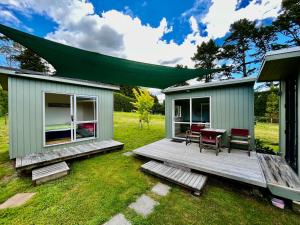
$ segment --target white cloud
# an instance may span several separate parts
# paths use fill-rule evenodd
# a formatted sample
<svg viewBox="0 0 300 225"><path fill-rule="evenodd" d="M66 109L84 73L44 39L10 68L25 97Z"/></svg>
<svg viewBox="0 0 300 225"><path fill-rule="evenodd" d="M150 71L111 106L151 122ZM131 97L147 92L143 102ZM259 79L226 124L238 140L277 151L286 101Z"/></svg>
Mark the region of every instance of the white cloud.
<svg viewBox="0 0 300 225"><path fill-rule="evenodd" d="M3 9L0 6L0 18L1 18L0 20L3 21L7 22L11 24L18 24L16 25L20 24L20 20L11 12L7 10Z"/></svg>
<svg viewBox="0 0 300 225"><path fill-rule="evenodd" d="M281 0L262 0L260 5L256 1L252 1L247 7L240 9L236 11L236 7L237 1L235 0L226 0L226 4L223 0L212 0L212 5L209 9L208 13L202 18L201 22L207 25L207 31L209 36L213 38L223 37L229 29L231 24L236 21L240 19L246 18L250 20L262 20L268 18L275 18L278 14L281 7Z"/></svg>

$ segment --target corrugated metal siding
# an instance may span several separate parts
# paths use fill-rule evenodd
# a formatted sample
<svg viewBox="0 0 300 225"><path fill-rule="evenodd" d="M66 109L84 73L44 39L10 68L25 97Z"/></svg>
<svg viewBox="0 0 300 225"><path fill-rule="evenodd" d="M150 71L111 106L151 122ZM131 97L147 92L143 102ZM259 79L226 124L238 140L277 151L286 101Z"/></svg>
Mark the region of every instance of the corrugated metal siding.
<svg viewBox="0 0 300 225"><path fill-rule="evenodd" d="M36 152L43 152L55 148L54 146L50 147L43 147L43 92L52 92L72 94L98 96L98 125L97 130L99 131L98 138L94 140L80 142L61 145L58 146L72 146L86 142L113 139L113 92L110 90L79 86L75 85L58 83L54 82L22 78L17 78L9 77L8 83L9 87L9 115L10 121L9 125L10 133L10 157L13 158Z"/></svg>
<svg viewBox="0 0 300 225"><path fill-rule="evenodd" d="M172 108L173 100L183 98L211 97L211 127L216 128L222 128L227 130L227 135L231 128L246 128L250 130L252 137L254 137L254 94L253 85L244 85L246 84L237 86L216 87L208 89L201 89L189 92L182 92L170 93L166 95L165 103L166 117L166 132L167 138L172 138ZM227 136L223 139L225 140L224 144L226 144Z"/></svg>

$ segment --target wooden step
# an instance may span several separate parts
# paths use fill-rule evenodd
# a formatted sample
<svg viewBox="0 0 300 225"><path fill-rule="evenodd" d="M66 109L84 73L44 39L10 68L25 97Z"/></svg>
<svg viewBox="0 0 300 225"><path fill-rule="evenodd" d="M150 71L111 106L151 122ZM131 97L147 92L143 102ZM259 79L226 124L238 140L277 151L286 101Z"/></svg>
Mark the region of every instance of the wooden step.
<svg viewBox="0 0 300 225"><path fill-rule="evenodd" d="M197 173L191 172L182 168L178 168L168 165L155 161L150 161L141 166L142 171L144 171L152 174L182 186L188 189L194 190L194 194L199 195L207 180L207 176L202 175Z"/></svg>
<svg viewBox="0 0 300 225"><path fill-rule="evenodd" d="M47 166L33 170L32 171L32 182L35 184L39 184L44 183L48 181L54 180L64 176L68 174L69 170L70 170L66 162L64 161L65 162L61 162Z"/></svg>

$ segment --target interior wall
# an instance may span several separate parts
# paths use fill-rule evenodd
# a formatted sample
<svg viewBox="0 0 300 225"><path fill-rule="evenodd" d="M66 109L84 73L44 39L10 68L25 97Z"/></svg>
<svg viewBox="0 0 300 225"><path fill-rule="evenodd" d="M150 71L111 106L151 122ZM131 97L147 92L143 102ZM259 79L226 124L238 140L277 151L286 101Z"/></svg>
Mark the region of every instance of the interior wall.
<svg viewBox="0 0 300 225"><path fill-rule="evenodd" d="M65 95L49 93L45 93L45 121L46 125L66 124L70 123L71 121L70 106L70 97L69 95ZM68 107L64 106L57 107L49 106L49 102L51 104L55 104L57 103L69 105Z"/></svg>

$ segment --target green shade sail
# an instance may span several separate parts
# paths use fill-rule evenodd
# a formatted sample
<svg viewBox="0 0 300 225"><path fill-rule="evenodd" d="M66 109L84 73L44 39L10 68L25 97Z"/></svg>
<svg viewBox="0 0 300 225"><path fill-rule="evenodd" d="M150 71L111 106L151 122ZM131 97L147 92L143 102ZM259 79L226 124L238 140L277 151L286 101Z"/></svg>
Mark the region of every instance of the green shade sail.
<svg viewBox="0 0 300 225"><path fill-rule="evenodd" d="M29 34L0 24L0 33L1 33L24 46L30 49L50 63L56 70L55 76L66 77L99 82L120 85L132 85L157 88L165 88L193 78L200 77L221 70L215 69L195 69L177 68L157 65L144 63L118 58L84 50L72 47L55 42Z"/></svg>

